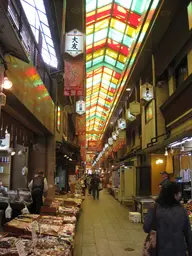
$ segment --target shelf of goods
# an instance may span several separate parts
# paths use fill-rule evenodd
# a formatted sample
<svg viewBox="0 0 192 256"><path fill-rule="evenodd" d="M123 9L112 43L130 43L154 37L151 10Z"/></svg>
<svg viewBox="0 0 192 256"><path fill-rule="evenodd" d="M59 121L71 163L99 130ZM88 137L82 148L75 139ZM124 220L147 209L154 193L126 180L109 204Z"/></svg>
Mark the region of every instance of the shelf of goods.
<svg viewBox="0 0 192 256"><path fill-rule="evenodd" d="M37 235L37 245L34 252L30 251L32 241L29 239L25 239L21 238L23 243L26 248L26 256L32 255L51 256L68 256L72 255L73 247L74 245L75 229L77 222L77 218L80 211L80 207L83 199L79 198L60 197L55 199L55 201L50 204L48 208L56 208L55 216L51 215L37 215L29 214L21 215L14 219L4 225L4 231L7 233L15 234L14 237L8 236L8 235L0 237L0 255L7 256L15 256L19 254L17 254L15 244L19 236L20 237L31 237L32 231L35 231ZM6 249L10 253L6 255Z"/></svg>
<svg viewBox="0 0 192 256"><path fill-rule="evenodd" d="M38 255L45 256L72 256L71 246L61 239L59 239L55 237L50 237L48 236L44 237L40 237L37 239L37 243L34 249L32 240L28 237L18 237L11 235L5 234L0 237L0 255L3 256L17 256L19 255L17 251L16 244L19 241L23 244L26 256L40 256Z"/></svg>
<svg viewBox="0 0 192 256"><path fill-rule="evenodd" d="M187 211L191 225L192 227L192 201L190 202L189 202L186 204L184 204L184 207Z"/></svg>

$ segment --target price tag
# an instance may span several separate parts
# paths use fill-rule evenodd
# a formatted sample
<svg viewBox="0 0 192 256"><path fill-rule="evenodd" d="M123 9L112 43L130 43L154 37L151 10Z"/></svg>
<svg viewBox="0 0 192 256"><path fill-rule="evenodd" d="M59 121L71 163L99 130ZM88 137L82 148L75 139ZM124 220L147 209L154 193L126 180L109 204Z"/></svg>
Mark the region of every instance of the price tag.
<svg viewBox="0 0 192 256"><path fill-rule="evenodd" d="M19 240L15 243L17 251L19 255L20 256L26 256L26 254L24 246L21 240Z"/></svg>
<svg viewBox="0 0 192 256"><path fill-rule="evenodd" d="M38 222L36 221L32 223L32 236L33 246L36 247L37 242L37 238L36 229L38 225Z"/></svg>

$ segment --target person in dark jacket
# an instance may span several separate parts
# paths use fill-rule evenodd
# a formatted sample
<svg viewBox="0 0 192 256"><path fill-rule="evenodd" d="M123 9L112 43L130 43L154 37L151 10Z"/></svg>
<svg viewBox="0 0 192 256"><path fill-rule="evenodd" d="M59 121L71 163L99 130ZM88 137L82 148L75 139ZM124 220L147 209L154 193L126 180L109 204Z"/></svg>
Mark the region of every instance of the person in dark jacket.
<svg viewBox="0 0 192 256"><path fill-rule="evenodd" d="M188 251L188 255L192 256L192 233L188 216L187 212L184 208L180 203L181 194L179 185L174 182L170 182L167 186L163 186L161 190L160 194L156 202L156 207L150 208L145 218L143 227L145 232L148 233L154 229L153 225L154 223L154 215L155 217L156 228L157 234L157 248L158 256L187 256L186 251Z"/></svg>
<svg viewBox="0 0 192 256"><path fill-rule="evenodd" d="M96 199L96 195L98 200L99 198L99 188L100 178L95 174L94 173L92 180L91 181L91 185L93 197L94 201Z"/></svg>
<svg viewBox="0 0 192 256"><path fill-rule="evenodd" d="M170 181L169 174L165 171L159 174L163 175L162 176L162 181L159 185L160 189L161 188L164 186L166 186L170 184Z"/></svg>
<svg viewBox="0 0 192 256"><path fill-rule="evenodd" d="M33 213L38 214L40 213L41 207L43 204L43 195L46 191L47 193L48 187L46 177L45 179L42 171L38 171L38 172L34 177L34 178L29 184L29 188L31 192L33 201Z"/></svg>

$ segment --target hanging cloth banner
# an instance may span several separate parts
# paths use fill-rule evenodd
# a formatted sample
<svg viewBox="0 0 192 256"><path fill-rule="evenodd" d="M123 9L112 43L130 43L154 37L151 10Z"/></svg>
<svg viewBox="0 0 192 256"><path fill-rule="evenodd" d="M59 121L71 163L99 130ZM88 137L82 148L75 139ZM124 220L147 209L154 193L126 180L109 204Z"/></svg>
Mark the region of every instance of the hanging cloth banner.
<svg viewBox="0 0 192 256"><path fill-rule="evenodd" d="M86 129L86 120L85 116L76 116L76 135L84 135L85 137Z"/></svg>
<svg viewBox="0 0 192 256"><path fill-rule="evenodd" d="M84 76L84 65L82 61L65 61L64 64L64 71L65 69L64 76L64 96L83 96L84 94L83 82Z"/></svg>
<svg viewBox="0 0 192 256"><path fill-rule="evenodd" d="M98 151L101 151L102 149L102 142L100 141L95 140L92 140L88 141L88 150L91 151L96 151L94 152Z"/></svg>

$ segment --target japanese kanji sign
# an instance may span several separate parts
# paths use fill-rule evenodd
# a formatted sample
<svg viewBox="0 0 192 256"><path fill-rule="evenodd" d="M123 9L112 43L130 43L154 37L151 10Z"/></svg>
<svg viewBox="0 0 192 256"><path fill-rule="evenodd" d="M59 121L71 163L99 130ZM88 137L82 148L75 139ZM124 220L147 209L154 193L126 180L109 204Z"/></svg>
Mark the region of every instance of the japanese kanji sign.
<svg viewBox="0 0 192 256"><path fill-rule="evenodd" d="M80 100L76 102L76 113L80 115L83 115L85 112L85 101L81 100Z"/></svg>
<svg viewBox="0 0 192 256"><path fill-rule="evenodd" d="M64 96L83 96L84 92L83 87L84 67L84 65L82 61L65 61L64 70L65 70L64 87Z"/></svg>
<svg viewBox="0 0 192 256"><path fill-rule="evenodd" d="M65 41L65 52L66 52L72 56L74 57L82 53L83 53L84 47L84 35L79 31L75 29L66 34Z"/></svg>

